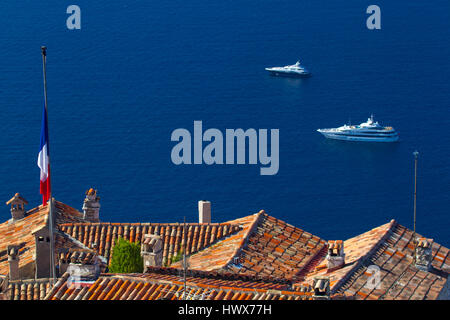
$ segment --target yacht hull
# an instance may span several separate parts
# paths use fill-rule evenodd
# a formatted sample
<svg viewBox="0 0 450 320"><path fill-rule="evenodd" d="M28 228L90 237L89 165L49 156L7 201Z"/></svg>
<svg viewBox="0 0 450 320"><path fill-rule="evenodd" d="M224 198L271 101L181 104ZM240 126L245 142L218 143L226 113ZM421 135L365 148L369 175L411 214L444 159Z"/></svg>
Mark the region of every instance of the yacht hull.
<svg viewBox="0 0 450 320"><path fill-rule="evenodd" d="M272 76L286 77L297 78L303 78L310 77L311 75L311 73L301 73L287 72L275 71L267 70L270 74Z"/></svg>
<svg viewBox="0 0 450 320"><path fill-rule="evenodd" d="M325 132L319 129L318 132L319 132L327 138L329 139L347 141L373 142L397 142L399 139L398 135L396 134L388 136L375 136L371 137L365 136L358 136L354 135L342 134L334 132Z"/></svg>

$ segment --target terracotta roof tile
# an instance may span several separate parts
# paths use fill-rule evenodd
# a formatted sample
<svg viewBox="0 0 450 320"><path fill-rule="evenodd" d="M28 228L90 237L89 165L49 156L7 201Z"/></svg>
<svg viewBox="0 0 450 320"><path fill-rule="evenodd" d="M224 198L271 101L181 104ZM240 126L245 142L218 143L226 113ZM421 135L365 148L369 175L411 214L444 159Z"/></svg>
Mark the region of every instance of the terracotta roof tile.
<svg viewBox="0 0 450 320"><path fill-rule="evenodd" d="M436 259L438 252L448 252L438 244L434 243L432 248L434 258L432 262L433 268L430 272L420 270L415 266L413 258L414 251L413 232L391 220L391 223L382 226L357 237L345 241L344 248L346 255L346 264L343 268L327 274L330 278L337 280L332 287L332 292L353 296L358 299L379 299L400 300L435 299L440 291L444 288L445 282L448 275L443 268L442 259ZM372 273L368 271L369 266L375 266L379 268L380 286L373 288L367 285ZM347 263L347 253L350 255ZM325 271L315 273L324 273ZM357 239L362 242L358 243Z"/></svg>
<svg viewBox="0 0 450 320"><path fill-rule="evenodd" d="M12 300L43 300L48 292L50 291L51 287L49 279L45 278L46 279L41 279L33 280L35 279L28 280L10 281L5 295L7 299Z"/></svg>
<svg viewBox="0 0 450 320"><path fill-rule="evenodd" d="M29 263L34 261L35 247L35 238L33 234L34 231L47 225L48 215L48 206L44 207L41 205L28 211L27 211L24 218L13 222L10 220L0 224L0 274L4 275L9 273L9 267L7 259L6 249L8 245L20 245L19 256L19 266L22 270ZM57 223L63 223L73 221L80 221L82 218L80 213L74 209L58 201L55 201L55 219Z"/></svg>
<svg viewBox="0 0 450 320"><path fill-rule="evenodd" d="M183 298L183 282L181 277L170 274L175 269L161 268L155 268L152 273L142 274L104 274L88 288L67 288L67 274L61 279L65 278L47 294L46 299L53 300L155 300L162 299L175 300ZM187 283L186 299L231 300L254 300L259 299L288 300L303 300L312 298L312 292L297 292L285 290L274 290L269 288L281 288L281 284L271 284L267 287L259 287L260 282L256 279L252 281L232 280L221 280L217 282L214 278L188 276ZM164 271L170 273L165 275Z"/></svg>
<svg viewBox="0 0 450 320"><path fill-rule="evenodd" d="M57 259L62 262L65 263L88 264L93 264L95 263L97 258L97 254L96 252L92 250L73 248L69 248L65 249L60 249L57 255Z"/></svg>
<svg viewBox="0 0 450 320"><path fill-rule="evenodd" d="M192 269L209 271L223 268L236 273L254 275L261 275L274 278L291 278L296 276L302 269L308 265L325 246L325 241L316 236L297 228L261 212L257 214L228 222L230 223L242 225L242 229L238 232L199 252L189 257L189 265ZM180 267L180 263L173 265Z"/></svg>
<svg viewBox="0 0 450 320"><path fill-rule="evenodd" d="M236 232L232 233L210 246L189 257L189 269L208 271L223 268L228 264L239 251L250 231L259 218L258 214L253 215L227 222L227 224L234 226L240 226ZM173 267L181 267L181 262L173 264Z"/></svg>
<svg viewBox="0 0 450 320"><path fill-rule="evenodd" d="M146 234L157 234L161 235L163 242L163 263L170 265L173 259L180 251L183 247L184 234L183 229L183 224L177 223L75 223L59 224L59 229L64 233L80 242L86 247L96 251L100 255L109 260L118 237L122 237L128 240L139 244L143 241ZM222 237L238 231L240 227L234 224L226 223L205 224L189 223L186 228L187 230L187 254L190 254L209 246ZM214 237L206 237L207 230L213 228L215 231Z"/></svg>
<svg viewBox="0 0 450 320"><path fill-rule="evenodd" d="M423 237L421 244L424 248L431 246L432 258L432 267L430 271L419 270L413 263L414 245L412 231L393 221L343 242L345 255L345 266L329 272L326 265L327 243L318 237L261 212L256 214L220 224L187 223L186 242L190 268L187 276L188 298L245 300L260 299L311 299L311 282L316 275L329 276L332 296L341 299L436 299L446 284L450 266L449 249ZM119 235L135 243L143 241L145 234L159 234L163 241L163 257L168 265L184 246L183 225L178 223L84 223L80 212L60 202L55 202L57 228L55 250L68 249L60 259L77 263L88 263L98 254L109 259ZM48 279L36 282L11 282L7 290L8 297L12 299L42 299L48 292L48 299L60 300L101 300L180 299L183 292L182 270L177 269L182 263L176 262L169 268L150 268L147 274L117 275L103 274L96 282L88 282L80 287L68 287L66 273L49 293ZM33 262L34 246L33 230L47 225L48 208L40 206L27 212L22 220L0 224L0 275L8 272L6 249L7 244L19 244L20 267L23 268ZM380 268L380 286L375 288L368 287L367 282L372 275L370 265ZM342 241L333 241L328 243L332 248L342 245Z"/></svg>

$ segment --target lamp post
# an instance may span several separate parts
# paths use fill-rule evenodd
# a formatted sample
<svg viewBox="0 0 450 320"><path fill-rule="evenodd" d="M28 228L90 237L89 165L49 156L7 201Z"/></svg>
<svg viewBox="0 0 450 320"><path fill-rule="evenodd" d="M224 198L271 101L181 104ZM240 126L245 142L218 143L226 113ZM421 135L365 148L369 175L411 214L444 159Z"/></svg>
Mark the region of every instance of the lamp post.
<svg viewBox="0 0 450 320"><path fill-rule="evenodd" d="M184 216L183 231L183 289L183 300L186 300L186 277L187 269L186 250L186 231L187 233L186 224L186 219Z"/></svg>

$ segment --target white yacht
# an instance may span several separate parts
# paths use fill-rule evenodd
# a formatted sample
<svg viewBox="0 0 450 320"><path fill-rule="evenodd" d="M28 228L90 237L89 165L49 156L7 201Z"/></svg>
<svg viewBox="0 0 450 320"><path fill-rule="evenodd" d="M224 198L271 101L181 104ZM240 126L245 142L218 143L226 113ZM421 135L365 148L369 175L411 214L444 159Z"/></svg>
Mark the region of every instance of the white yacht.
<svg viewBox="0 0 450 320"><path fill-rule="evenodd" d="M271 75L278 76L299 77L306 77L311 75L311 73L300 64L300 61L297 61L296 64L282 67L277 67L265 68L265 70L270 72Z"/></svg>
<svg viewBox="0 0 450 320"><path fill-rule="evenodd" d="M316 130L327 138L332 139L352 141L377 142L393 142L398 141L399 138L397 132L391 127L385 127L381 126L378 122L374 122L373 114L367 121L358 125L344 125L338 128L322 129Z"/></svg>

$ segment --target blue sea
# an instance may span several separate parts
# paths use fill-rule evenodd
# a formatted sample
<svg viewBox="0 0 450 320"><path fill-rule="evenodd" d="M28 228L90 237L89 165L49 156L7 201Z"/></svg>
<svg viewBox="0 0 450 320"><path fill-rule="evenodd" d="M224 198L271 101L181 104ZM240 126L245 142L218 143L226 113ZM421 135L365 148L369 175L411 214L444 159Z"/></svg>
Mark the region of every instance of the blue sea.
<svg viewBox="0 0 450 320"><path fill-rule="evenodd" d="M263 209L269 214L326 239L344 239L357 235L394 219L411 229L413 224L414 150L419 150L418 175L417 231L446 246L450 246L450 78L450 4L449 0L419 1L308 1L302 0L178 1L49 1L3 1L0 5L0 98L2 111L0 145L0 199L6 201L17 191L30 201L30 208L40 204L38 155L43 98L41 44L48 47L48 101L53 194L55 198L81 210L84 193L90 187L97 188L101 199L101 220L118 222L165 222L198 221L197 200L211 200L213 221L220 222L248 215ZM170 155L174 143L170 139L173 130L183 127L193 132L193 120L203 120L203 128L280 129L280 167L277 176L260 176L260 165L173 165ZM400 142L393 144L352 143L326 140L315 129L364 122L372 113L381 124L394 126L400 135ZM299 59L314 75L307 79L276 78L266 74L264 67L292 64ZM66 9L71 3L81 7L81 30L68 30ZM381 8L381 30L368 30L366 8L375 3ZM2 222L11 217L6 204L0 212Z"/></svg>

